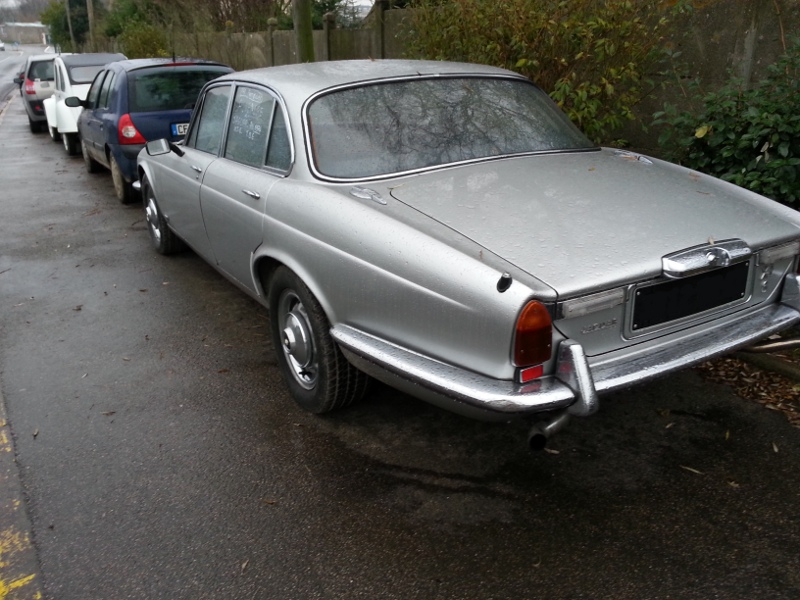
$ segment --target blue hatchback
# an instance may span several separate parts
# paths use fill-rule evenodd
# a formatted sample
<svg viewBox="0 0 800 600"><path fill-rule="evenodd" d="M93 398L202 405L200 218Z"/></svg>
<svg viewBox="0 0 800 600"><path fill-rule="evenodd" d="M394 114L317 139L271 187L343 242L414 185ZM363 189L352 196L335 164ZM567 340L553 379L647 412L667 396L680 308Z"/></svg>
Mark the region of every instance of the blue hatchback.
<svg viewBox="0 0 800 600"><path fill-rule="evenodd" d="M85 101L69 98L66 104L84 107L78 122L82 153L88 172L97 172L101 166L111 170L117 197L124 204L138 199L138 194L131 188L136 176L137 155L147 141L164 138L174 141L183 139L195 103L202 87L209 81L234 70L227 65L199 59L132 59L107 64L93 81Z"/></svg>

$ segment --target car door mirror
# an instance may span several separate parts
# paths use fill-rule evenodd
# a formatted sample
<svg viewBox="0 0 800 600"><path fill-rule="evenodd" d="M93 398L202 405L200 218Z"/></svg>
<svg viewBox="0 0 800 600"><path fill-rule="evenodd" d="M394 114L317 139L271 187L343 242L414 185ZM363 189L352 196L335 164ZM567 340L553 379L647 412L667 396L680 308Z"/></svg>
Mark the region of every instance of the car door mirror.
<svg viewBox="0 0 800 600"><path fill-rule="evenodd" d="M157 156L167 154L174 151L178 156L183 156L184 153L179 146L165 139L158 139L146 143L145 147L146 151L149 156Z"/></svg>
<svg viewBox="0 0 800 600"><path fill-rule="evenodd" d="M64 102L66 106L74 108L81 107L85 107L86 103L76 96L70 96L65 99Z"/></svg>
<svg viewBox="0 0 800 600"><path fill-rule="evenodd" d="M23 79L20 77L15 77L13 80L14 83L18 85L20 85L23 83Z"/></svg>

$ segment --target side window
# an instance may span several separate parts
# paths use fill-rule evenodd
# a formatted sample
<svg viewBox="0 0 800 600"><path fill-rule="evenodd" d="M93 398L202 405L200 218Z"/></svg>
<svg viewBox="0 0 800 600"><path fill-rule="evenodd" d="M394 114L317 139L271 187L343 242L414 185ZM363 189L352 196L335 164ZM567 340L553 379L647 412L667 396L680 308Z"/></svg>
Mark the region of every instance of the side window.
<svg viewBox="0 0 800 600"><path fill-rule="evenodd" d="M282 111L280 105L276 105L275 113L269 139L266 166L282 171L288 171L291 165L291 153L290 142L284 116Z"/></svg>
<svg viewBox="0 0 800 600"><path fill-rule="evenodd" d="M116 73L110 70L104 81L100 90L98 107L107 108L109 107L109 99L113 84L116 77Z"/></svg>
<svg viewBox="0 0 800 600"><path fill-rule="evenodd" d="M202 151L217 155L220 149L229 99L231 94L231 85L212 87L204 95L200 116L192 130L188 145Z"/></svg>
<svg viewBox="0 0 800 600"><path fill-rule="evenodd" d="M97 107L97 103L100 95L101 86L103 82L103 79L106 74L106 71L101 71L95 78L91 86L87 95L87 100L90 107L93 108Z"/></svg>
<svg viewBox="0 0 800 600"><path fill-rule="evenodd" d="M234 98L224 157L250 166L259 167L264 165L266 151L267 135L275 101L272 95L263 90L247 87L238 87Z"/></svg>

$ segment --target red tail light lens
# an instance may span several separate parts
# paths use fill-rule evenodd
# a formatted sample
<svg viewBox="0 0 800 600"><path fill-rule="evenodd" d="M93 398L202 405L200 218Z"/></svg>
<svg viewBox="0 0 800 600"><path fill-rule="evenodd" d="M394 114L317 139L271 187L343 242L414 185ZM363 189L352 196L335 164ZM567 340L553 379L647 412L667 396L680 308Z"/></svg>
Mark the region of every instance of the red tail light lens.
<svg viewBox="0 0 800 600"><path fill-rule="evenodd" d="M513 358L514 364L519 367L540 364L549 360L552 352L552 322L547 308L538 301L530 301L522 310L517 320L514 339Z"/></svg>
<svg viewBox="0 0 800 600"><path fill-rule="evenodd" d="M124 145L135 144L145 144L146 140L136 128L131 119L129 114L125 114L120 117L118 128L118 137L119 143Z"/></svg>
<svg viewBox="0 0 800 600"><path fill-rule="evenodd" d="M25 80L25 93L31 95L36 94L35 86L33 81L27 78Z"/></svg>

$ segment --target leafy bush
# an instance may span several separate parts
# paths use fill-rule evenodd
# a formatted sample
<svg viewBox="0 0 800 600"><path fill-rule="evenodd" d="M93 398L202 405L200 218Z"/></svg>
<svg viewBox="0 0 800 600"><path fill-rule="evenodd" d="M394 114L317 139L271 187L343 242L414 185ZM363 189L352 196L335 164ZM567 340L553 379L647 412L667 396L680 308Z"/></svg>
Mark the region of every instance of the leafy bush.
<svg viewBox="0 0 800 600"><path fill-rule="evenodd" d="M169 45L164 29L145 23L138 22L128 26L118 38L121 50L128 58L142 58L165 57L171 55L168 51Z"/></svg>
<svg viewBox="0 0 800 600"><path fill-rule="evenodd" d="M680 111L672 104L665 104L665 110L654 114L654 125L665 126L658 141L669 158L689 167L718 177L787 204L800 201L800 73L800 40L797 40L780 60L768 68L767 78L748 90L740 79L733 78L718 91L702 94L697 91L698 83L694 85L693 103L701 107L698 112Z"/></svg>
<svg viewBox="0 0 800 600"><path fill-rule="evenodd" d="M653 87L645 76L664 55L662 39L669 25L669 16L691 9L691 0L502 0L460 0L456 3L437 0L412 0L409 20L409 54L413 57L472 62L499 66L514 70L536 81L555 100L589 137L598 142L607 141L625 122L634 118L633 108Z"/></svg>

